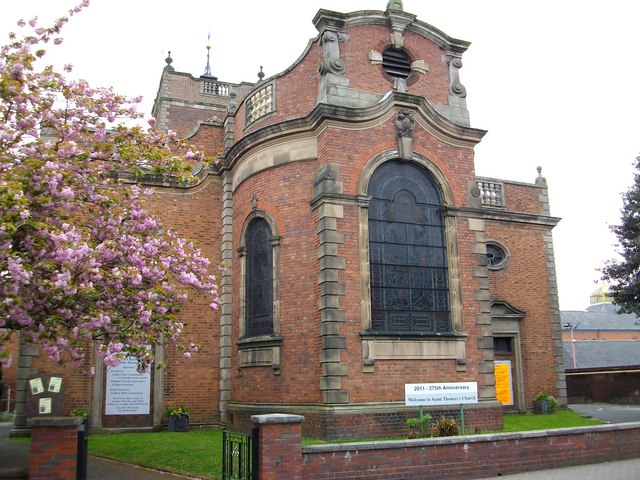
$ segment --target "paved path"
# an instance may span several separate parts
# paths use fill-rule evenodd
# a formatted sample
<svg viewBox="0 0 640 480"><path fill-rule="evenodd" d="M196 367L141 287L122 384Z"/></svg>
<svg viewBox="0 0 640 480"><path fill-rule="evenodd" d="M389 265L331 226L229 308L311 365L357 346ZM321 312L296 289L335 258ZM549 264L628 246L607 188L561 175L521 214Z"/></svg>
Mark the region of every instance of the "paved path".
<svg viewBox="0 0 640 480"><path fill-rule="evenodd" d="M87 480L182 480L200 478L173 474L169 473L145 468L106 459L89 456L87 471Z"/></svg>
<svg viewBox="0 0 640 480"><path fill-rule="evenodd" d="M624 405L606 404L594 403L592 404L580 404L568 405L572 410L582 415L602 420L611 423L618 423L635 422L640 421L640 405ZM638 476L640 479L640 472Z"/></svg>
<svg viewBox="0 0 640 480"><path fill-rule="evenodd" d="M536 471L495 477L491 477L486 480L588 480L638 480L640 477L640 458L627 460L601 463Z"/></svg>
<svg viewBox="0 0 640 480"><path fill-rule="evenodd" d="M185 480L193 477L177 475L100 458L88 456L87 480ZM29 442L9 440L8 435L13 426L13 422L2 422L0 426L0 478L25 478L28 471Z"/></svg>

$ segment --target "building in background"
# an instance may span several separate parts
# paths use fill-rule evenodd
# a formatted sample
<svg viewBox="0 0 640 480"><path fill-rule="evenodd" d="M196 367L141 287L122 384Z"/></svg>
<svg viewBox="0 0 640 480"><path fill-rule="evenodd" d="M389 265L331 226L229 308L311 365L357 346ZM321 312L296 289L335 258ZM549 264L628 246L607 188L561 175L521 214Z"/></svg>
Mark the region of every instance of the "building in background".
<svg viewBox="0 0 640 480"><path fill-rule="evenodd" d="M620 314L616 305L612 303L605 287L599 287L590 297L592 304L584 311L561 311L563 327L562 333L567 385L567 394L571 402L592 401L626 403L640 403L640 318L633 314Z"/></svg>

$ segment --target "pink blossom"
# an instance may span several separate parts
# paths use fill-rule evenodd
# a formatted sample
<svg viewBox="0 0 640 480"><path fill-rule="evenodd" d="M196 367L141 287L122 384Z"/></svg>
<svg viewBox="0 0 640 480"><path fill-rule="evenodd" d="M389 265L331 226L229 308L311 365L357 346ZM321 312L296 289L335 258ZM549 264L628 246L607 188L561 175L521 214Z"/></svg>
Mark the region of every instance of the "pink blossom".
<svg viewBox="0 0 640 480"><path fill-rule="evenodd" d="M5 93L0 102L11 102L10 115L4 115L0 125L0 158L20 161L3 160L0 166L0 263L6 266L0 305L0 326L21 333L26 340L40 345L55 363L69 357L77 365L85 365L86 346L97 340L107 346L99 351L108 366L116 365L125 357L137 358L140 370L146 370L153 361L153 351L147 349L150 339L164 336L190 357L199 350L195 344L183 341L184 326L174 314L193 292L201 292L210 296L212 309L219 305L219 294L206 257L192 244L164 226L139 201L152 192L128 185L110 189L114 173L138 172L141 164L162 172L188 176L192 166L183 160L202 160L204 155L172 133L115 126L107 133L106 123L122 118L141 118L135 107L141 98L126 99L109 89L94 88L84 81L71 81L52 69L37 70L29 58L44 56L44 43L62 41L57 35L67 20L61 17L52 27L37 29L38 36L27 36L1 48L0 77ZM39 126L50 125L60 140L42 140ZM89 2L84 1L70 11L70 16L81 11ZM23 226L29 226L29 235L22 235ZM0 361L4 361L3 346L0 342ZM35 17L28 25L37 28ZM67 64L63 69L68 73L73 68Z"/></svg>
<svg viewBox="0 0 640 480"><path fill-rule="evenodd" d="M143 310L145 311L141 312L139 318L140 322L144 324L148 324L150 320L152 312L148 310Z"/></svg>
<svg viewBox="0 0 640 480"><path fill-rule="evenodd" d="M3 350L0 349L0 368L7 369L12 366L12 354L7 354L6 356L2 356Z"/></svg>

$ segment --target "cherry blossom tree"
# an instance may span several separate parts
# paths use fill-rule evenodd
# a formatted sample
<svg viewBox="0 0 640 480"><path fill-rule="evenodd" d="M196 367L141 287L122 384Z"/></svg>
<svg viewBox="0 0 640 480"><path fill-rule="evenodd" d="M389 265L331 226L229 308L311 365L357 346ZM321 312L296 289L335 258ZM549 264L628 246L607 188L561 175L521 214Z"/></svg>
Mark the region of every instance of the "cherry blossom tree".
<svg viewBox="0 0 640 480"><path fill-rule="evenodd" d="M146 370L153 361L153 350L147 346L165 342L174 344L188 359L198 346L182 339L183 327L177 314L188 297L203 291L210 299L212 309L218 306L218 292L210 263L193 244L165 226L146 209L148 192L134 184L145 174L166 175L174 182L189 182L194 163L209 161L170 131L165 135L152 127L126 126L122 121L142 118L135 108L140 99L128 99L107 88L94 88L85 81L68 79L69 65L61 75L50 66L41 66L47 45L61 43L60 31L69 18L64 16L48 29L39 26L36 19L17 23L24 35L10 34L9 43L1 48L0 69L0 333L0 358L5 364L11 361L5 347L10 335L18 331L24 341L40 345L53 362L72 361L91 372L87 351L95 344L106 365L115 365L127 357L136 357L140 370ZM70 18L88 5L86 0L68 13Z"/></svg>

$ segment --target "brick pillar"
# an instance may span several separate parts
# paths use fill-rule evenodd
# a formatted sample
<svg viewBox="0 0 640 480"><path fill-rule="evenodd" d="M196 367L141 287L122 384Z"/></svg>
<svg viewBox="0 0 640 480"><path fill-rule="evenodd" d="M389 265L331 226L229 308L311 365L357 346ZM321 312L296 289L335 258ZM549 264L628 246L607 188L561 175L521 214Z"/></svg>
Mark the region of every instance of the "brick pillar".
<svg viewBox="0 0 640 480"><path fill-rule="evenodd" d="M265 415L254 415L250 418L259 429L259 480L278 479L298 480L302 478L303 465L302 452L302 426L304 416L283 414L269 414Z"/></svg>
<svg viewBox="0 0 640 480"><path fill-rule="evenodd" d="M82 422L82 417L49 417L28 419L31 427L31 447L29 461L29 480L52 479L66 479L72 480L76 478L78 434L79 427Z"/></svg>

